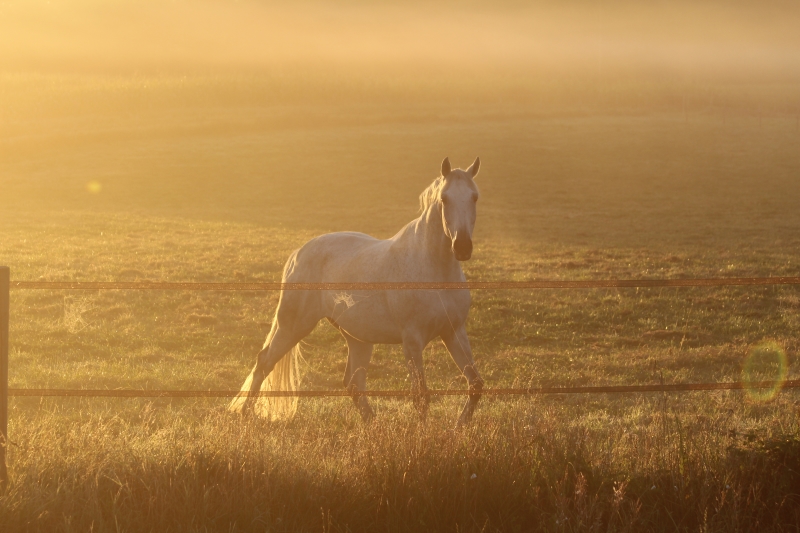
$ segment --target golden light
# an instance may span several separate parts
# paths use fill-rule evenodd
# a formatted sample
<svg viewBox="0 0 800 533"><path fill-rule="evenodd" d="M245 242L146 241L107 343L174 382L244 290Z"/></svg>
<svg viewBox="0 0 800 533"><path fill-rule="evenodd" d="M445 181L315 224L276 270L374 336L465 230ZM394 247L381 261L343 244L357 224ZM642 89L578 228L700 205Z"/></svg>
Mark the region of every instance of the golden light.
<svg viewBox="0 0 800 533"><path fill-rule="evenodd" d="M788 358L780 345L773 341L764 341L750 350L744 362L742 370L742 382L749 398L757 402L766 402L774 399L783 387L788 374ZM772 385L764 387L764 383Z"/></svg>

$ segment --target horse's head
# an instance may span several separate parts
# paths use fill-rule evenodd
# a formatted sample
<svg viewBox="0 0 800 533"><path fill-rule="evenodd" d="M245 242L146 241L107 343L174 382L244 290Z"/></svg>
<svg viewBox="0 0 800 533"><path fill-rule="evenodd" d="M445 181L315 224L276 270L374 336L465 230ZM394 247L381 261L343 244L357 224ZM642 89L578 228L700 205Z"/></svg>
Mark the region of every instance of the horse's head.
<svg viewBox="0 0 800 533"><path fill-rule="evenodd" d="M479 197L479 192L474 180L478 172L481 160L477 158L467 170L451 169L449 159L445 157L441 168L443 183L440 190L440 199L442 206L442 221L445 234L451 241L452 250L457 261L465 261L470 259L472 252L472 236L476 220L476 204Z"/></svg>

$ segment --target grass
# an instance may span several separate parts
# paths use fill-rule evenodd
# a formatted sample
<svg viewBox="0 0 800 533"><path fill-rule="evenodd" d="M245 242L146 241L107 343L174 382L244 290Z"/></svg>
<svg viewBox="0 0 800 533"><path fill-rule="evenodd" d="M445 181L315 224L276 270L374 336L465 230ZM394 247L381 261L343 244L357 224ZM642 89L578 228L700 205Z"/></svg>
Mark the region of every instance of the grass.
<svg viewBox="0 0 800 533"><path fill-rule="evenodd" d="M506 280L797 275L800 151L793 92L773 86L691 89L688 108L668 89L623 84L583 106L561 104L549 89L526 95L508 90L502 103L478 89L453 102L429 86L406 92L402 79L361 85L346 78L324 81L154 76L137 78L16 74L3 77L1 263L11 265L13 280L274 281L291 251L320 231L359 230L386 238L415 215L417 195L432 178L445 154L461 167L481 155L481 197L474 259L464 265L469 280ZM221 400L11 399L9 463L12 482L0 499L2 531L306 531L479 531L757 531L797 529L800 461L798 393L787 389L767 401L740 392L566 396L483 401L472 427L454 432L457 399L436 400L426 423L419 420L408 402L378 400L376 423L363 425L348 399L302 401L295 420L274 424L228 415ZM481 371L490 387L666 383L740 380L749 353L770 341L788 353L787 378L796 380L800 292L788 287L505 291L475 291L468 329ZM11 387L238 389L268 330L278 295L265 293L90 291L13 291L12 296ZM344 342L324 323L304 341L303 389L340 389L345 360ZM399 347L379 346L369 370L370 389L407 388L405 366ZM430 387L464 387L444 348L434 343L424 353ZM772 362L756 356L747 373L769 379L780 373Z"/></svg>
<svg viewBox="0 0 800 533"><path fill-rule="evenodd" d="M3 515L6 530L320 530L564 530L779 530L797 522L798 442L785 436L797 431L797 410L784 397L769 407L743 404L739 395L714 393L704 396L615 398L486 402L469 430L448 431L456 405L449 401L434 403L429 421L421 424L409 404L380 402L377 422L364 426L345 401L305 402L296 420L284 425L254 420L244 421L208 404L174 405L136 401L137 405L80 401L29 409L15 417L14 482L4 498Z"/></svg>

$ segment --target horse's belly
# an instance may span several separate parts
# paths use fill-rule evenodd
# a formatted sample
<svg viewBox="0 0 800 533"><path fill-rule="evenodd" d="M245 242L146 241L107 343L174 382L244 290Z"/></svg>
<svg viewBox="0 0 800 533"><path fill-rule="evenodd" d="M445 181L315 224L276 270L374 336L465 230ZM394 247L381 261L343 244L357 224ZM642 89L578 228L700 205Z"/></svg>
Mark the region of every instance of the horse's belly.
<svg viewBox="0 0 800 533"><path fill-rule="evenodd" d="M333 312L331 318L336 325L353 337L363 342L374 344L398 344L402 342L402 329L395 321L385 306L371 304L362 302L361 304L357 303L346 309L340 309L338 313Z"/></svg>
<svg viewBox="0 0 800 533"><path fill-rule="evenodd" d="M375 344L398 344L403 342L404 334L411 332L418 338L428 342L439 335L445 330L463 324L468 313L470 300L468 291L454 291L443 295L430 291L362 291L350 294L340 293L330 293L328 316L336 325L355 338L364 342Z"/></svg>

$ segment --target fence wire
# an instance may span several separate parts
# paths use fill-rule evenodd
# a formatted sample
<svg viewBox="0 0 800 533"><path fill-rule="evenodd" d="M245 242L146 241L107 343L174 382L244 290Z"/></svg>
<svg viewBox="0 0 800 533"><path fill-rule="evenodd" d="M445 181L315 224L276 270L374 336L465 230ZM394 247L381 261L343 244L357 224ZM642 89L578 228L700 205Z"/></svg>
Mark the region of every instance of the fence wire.
<svg viewBox="0 0 800 533"><path fill-rule="evenodd" d="M641 279L625 280L606 279L602 280L548 280L514 281L424 282L348 282L326 283L282 283L278 282L244 283L166 282L137 281L129 282L32 281L11 281L10 288L15 289L40 290L44 289L79 290L180 290L203 291L270 291L293 290L323 290L342 291L365 290L434 290L559 289L604 288L694 287L794 285L800 285L800 277L738 277L732 278Z"/></svg>
<svg viewBox="0 0 800 533"><path fill-rule="evenodd" d="M30 281L12 281L9 288L28 290L146 290L241 291L322 290L340 291L371 290L491 290L621 288L757 286L800 285L800 277L737 277L733 278L713 278L602 280L546 280L482 282L350 282L328 283L286 283L274 282L250 283L158 282L144 281L122 282ZM342 397L357 396L403 398L419 396L419 392L394 390L384 391L261 391L254 393L224 390L147 390L125 389L64 389L8 388L9 397L98 397L121 398L229 398L245 396L262 397ZM557 387L515 388L483 389L480 393L485 396L523 396L565 394L618 394L629 393L800 388L800 380L788 380L783 382L770 381L750 383L733 382ZM461 396L475 393L467 389L425 390L426 396Z"/></svg>
<svg viewBox="0 0 800 533"><path fill-rule="evenodd" d="M409 390L367 391L353 392L345 390L333 391L261 391L253 393L225 390L152 390L130 389L59 389L9 388L9 395L19 397L102 397L125 398L226 398L250 396L255 397L344 397L357 396L410 398L422 395L431 396L462 396L476 393L467 389L453 389L429 390L422 393ZM800 380L788 380L783 382L767 381L747 383L738 382L659 384L561 387L511 388L485 389L479 393L486 396L521 396L567 394L671 392L760 389L800 388Z"/></svg>

